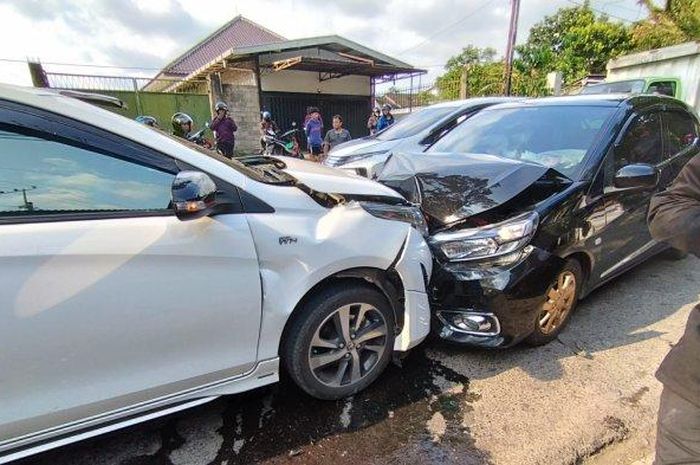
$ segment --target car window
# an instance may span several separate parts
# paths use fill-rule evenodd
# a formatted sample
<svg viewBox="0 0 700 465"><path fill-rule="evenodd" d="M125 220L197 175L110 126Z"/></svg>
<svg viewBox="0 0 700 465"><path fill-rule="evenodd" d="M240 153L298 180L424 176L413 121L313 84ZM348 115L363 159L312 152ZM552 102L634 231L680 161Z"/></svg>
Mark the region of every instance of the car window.
<svg viewBox="0 0 700 465"><path fill-rule="evenodd" d="M674 97L676 94L676 89L677 83L674 81L655 81L649 84L648 93L663 95Z"/></svg>
<svg viewBox="0 0 700 465"><path fill-rule="evenodd" d="M624 93L640 93L644 92L645 80L629 80L627 81L621 81L597 84L584 87L580 92L582 94L601 94Z"/></svg>
<svg viewBox="0 0 700 465"><path fill-rule="evenodd" d="M669 158L680 152L694 143L698 136L698 130L697 123L691 115L678 111L669 111L664 113L664 117L666 125L667 146L665 152L665 158Z"/></svg>
<svg viewBox="0 0 700 465"><path fill-rule="evenodd" d="M630 164L643 163L655 165L661 161L662 147L662 134L660 117L658 112L653 112L637 116L634 120L626 132L620 144L615 151L615 171Z"/></svg>
<svg viewBox="0 0 700 465"><path fill-rule="evenodd" d="M424 130L434 124L447 115L455 111L455 107L449 107L426 108L413 113L397 121L386 129L377 134L376 138L380 140L394 140L412 136Z"/></svg>
<svg viewBox="0 0 700 465"><path fill-rule="evenodd" d="M483 110L460 124L429 148L427 152L473 153L494 155L541 164L555 169L569 177L576 178L586 156L608 118L615 111L615 107L578 105L557 105L535 106L524 105L515 107L493 108Z"/></svg>
<svg viewBox="0 0 700 465"><path fill-rule="evenodd" d="M165 211L169 209L171 185L174 175L110 155L38 132L0 124L0 217L30 215L61 214L89 212L122 212Z"/></svg>

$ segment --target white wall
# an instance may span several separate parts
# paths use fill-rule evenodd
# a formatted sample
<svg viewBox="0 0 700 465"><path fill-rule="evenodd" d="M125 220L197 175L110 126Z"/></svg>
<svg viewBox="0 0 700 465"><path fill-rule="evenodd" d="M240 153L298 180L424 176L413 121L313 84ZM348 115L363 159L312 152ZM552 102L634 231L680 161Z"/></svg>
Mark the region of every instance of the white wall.
<svg viewBox="0 0 700 465"><path fill-rule="evenodd" d="M353 75L319 82L318 77L318 73L314 72L300 71L284 70L282 71L266 73L261 75L261 83L262 91L289 92L312 93L347 95L370 96L370 78L366 76L359 76Z"/></svg>

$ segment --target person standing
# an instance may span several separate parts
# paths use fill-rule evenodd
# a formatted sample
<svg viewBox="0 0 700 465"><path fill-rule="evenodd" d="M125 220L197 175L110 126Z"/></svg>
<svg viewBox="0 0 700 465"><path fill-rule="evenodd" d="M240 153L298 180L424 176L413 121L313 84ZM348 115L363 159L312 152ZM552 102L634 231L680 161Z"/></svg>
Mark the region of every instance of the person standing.
<svg viewBox="0 0 700 465"><path fill-rule="evenodd" d="M320 114L317 108L313 108L310 117L307 121L304 129L306 133L309 146L309 151L310 159L317 162L322 152L323 138L322 133L323 129L323 125Z"/></svg>
<svg viewBox="0 0 700 465"><path fill-rule="evenodd" d="M324 159L331 149L338 145L351 140L351 136L348 130L343 128L343 118L339 115L334 115L332 121L333 129L330 129L325 135L323 147Z"/></svg>
<svg viewBox="0 0 700 465"><path fill-rule="evenodd" d="M382 113L378 120L376 130L378 132L388 127L394 123L394 118L391 112L392 107L388 104L382 105Z"/></svg>
<svg viewBox="0 0 700 465"><path fill-rule="evenodd" d="M663 385L657 422L656 465L689 464L700 464L700 304L692 310L683 336L664 359L656 375ZM676 179L666 191L656 194L652 199L648 216L650 230L654 239L665 242L678 250L700 256L700 155L696 155L683 169Z"/></svg>
<svg viewBox="0 0 700 465"><path fill-rule="evenodd" d="M265 139L267 135L271 132L276 135L279 129L276 123L272 118L272 114L268 111L264 111L261 113L260 132L260 141L262 149L261 153L264 153L267 145Z"/></svg>
<svg viewBox="0 0 700 465"><path fill-rule="evenodd" d="M215 116L210 125L210 127L216 134L217 149L225 156L229 158L233 157L235 142L235 133L237 130L237 126L233 118L229 116L229 110L227 104L222 101L218 101L215 106Z"/></svg>
<svg viewBox="0 0 700 465"><path fill-rule="evenodd" d="M367 122L367 129L369 130L369 134L372 135L376 133L378 120L381 114L379 107L374 107L374 108Z"/></svg>

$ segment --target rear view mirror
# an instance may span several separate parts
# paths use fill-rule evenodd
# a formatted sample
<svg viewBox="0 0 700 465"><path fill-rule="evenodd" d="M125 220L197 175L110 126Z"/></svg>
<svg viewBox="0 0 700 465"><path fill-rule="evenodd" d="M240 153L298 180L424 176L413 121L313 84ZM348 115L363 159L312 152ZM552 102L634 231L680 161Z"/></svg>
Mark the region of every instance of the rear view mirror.
<svg viewBox="0 0 700 465"><path fill-rule="evenodd" d="M171 193L173 206L177 218L181 220L191 220L207 216L212 213L216 203L216 186L212 179L205 173L194 171L181 171L176 177L172 184Z"/></svg>
<svg viewBox="0 0 700 465"><path fill-rule="evenodd" d="M628 165L620 169L615 175L613 182L614 186L621 189L638 188L653 188L657 186L659 181L659 174L657 169L653 165L639 163Z"/></svg>

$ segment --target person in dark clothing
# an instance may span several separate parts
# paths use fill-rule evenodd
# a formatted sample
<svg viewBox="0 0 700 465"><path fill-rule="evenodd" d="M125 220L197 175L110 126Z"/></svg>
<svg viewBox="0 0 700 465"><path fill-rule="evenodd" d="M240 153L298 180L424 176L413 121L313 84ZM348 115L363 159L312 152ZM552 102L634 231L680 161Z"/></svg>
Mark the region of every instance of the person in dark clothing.
<svg viewBox="0 0 700 465"><path fill-rule="evenodd" d="M689 464L700 464L700 305L692 309L684 334L663 361L656 375L664 386L661 398L657 428L656 458L655 465ZM678 250L691 253L700 257L700 155L696 155L683 169L671 186L665 191L655 195L652 200L648 218L652 236L657 240L666 242Z"/></svg>
<svg viewBox="0 0 700 465"><path fill-rule="evenodd" d="M394 117L391 113L392 108L389 104L385 104L382 108L382 113L377 122L376 129L376 133L388 127L394 123Z"/></svg>
<svg viewBox="0 0 700 465"><path fill-rule="evenodd" d="M224 102L220 101L215 104L215 111L216 115L210 125L210 129L216 132L217 149L225 156L230 158L233 156L235 143L235 133L237 130L237 126L233 118L229 116L228 106Z"/></svg>
<svg viewBox="0 0 700 465"><path fill-rule="evenodd" d="M312 110L311 116L306 123L304 129L307 136L309 151L309 156L312 161L319 161L319 157L321 156L323 149L323 124L320 113L315 107Z"/></svg>

